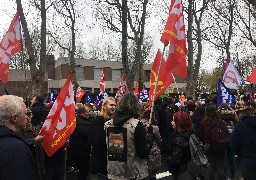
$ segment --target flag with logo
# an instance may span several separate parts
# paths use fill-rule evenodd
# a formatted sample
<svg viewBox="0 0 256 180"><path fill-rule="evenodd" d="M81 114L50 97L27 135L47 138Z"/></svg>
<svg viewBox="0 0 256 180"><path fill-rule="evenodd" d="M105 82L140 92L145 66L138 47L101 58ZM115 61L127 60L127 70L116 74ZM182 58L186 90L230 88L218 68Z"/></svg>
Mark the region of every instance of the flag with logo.
<svg viewBox="0 0 256 180"><path fill-rule="evenodd" d="M142 91L143 91L144 99L144 100L148 101L149 99L149 95L145 85L144 84Z"/></svg>
<svg viewBox="0 0 256 180"><path fill-rule="evenodd" d="M139 96L139 100L138 98L139 103L142 103L144 100L144 96L143 91L144 90L140 91Z"/></svg>
<svg viewBox="0 0 256 180"><path fill-rule="evenodd" d="M92 98L89 92L88 91L86 98L86 104L88 104L92 102Z"/></svg>
<svg viewBox="0 0 256 180"><path fill-rule="evenodd" d="M76 126L75 106L74 95L72 80L72 75L70 72L70 74L61 90L54 103L43 125L41 131L41 133L44 137L44 141L43 139L42 145L46 153L49 157L51 156L60 148L65 144L66 140L73 132Z"/></svg>
<svg viewBox="0 0 256 180"><path fill-rule="evenodd" d="M78 101L82 101L81 100L85 93L80 86L77 88L76 97L77 102Z"/></svg>
<svg viewBox="0 0 256 180"><path fill-rule="evenodd" d="M100 82L100 95L104 93L105 92L105 88L106 84L105 83L104 72L104 68L102 68L102 70Z"/></svg>
<svg viewBox="0 0 256 180"><path fill-rule="evenodd" d="M98 106L100 102L99 94L97 93L96 97L95 104Z"/></svg>
<svg viewBox="0 0 256 180"><path fill-rule="evenodd" d="M185 27L184 20L183 9L182 0L172 0L171 3L169 12L169 16L165 27L160 40L166 47L169 43L168 57L166 63L167 63L166 67L167 71L172 71L172 73L185 78L187 77L186 55L187 54L186 43Z"/></svg>
<svg viewBox="0 0 256 180"><path fill-rule="evenodd" d="M235 97L234 96L230 90L225 86L224 82L223 82L220 80L218 80L218 87L217 102L217 106L218 108L221 104L222 103L226 103L232 108L234 108Z"/></svg>
<svg viewBox="0 0 256 180"><path fill-rule="evenodd" d="M55 94L53 88L51 88L50 95L49 102L54 102L56 99Z"/></svg>
<svg viewBox="0 0 256 180"><path fill-rule="evenodd" d="M123 94L124 93L123 88L123 86L124 74L123 74L119 83L119 86L116 93L115 97L116 99L120 98Z"/></svg>
<svg viewBox="0 0 256 180"><path fill-rule="evenodd" d="M166 69L166 61L162 59L162 53L158 50L153 63L150 75L150 82L149 101L149 105L151 108L153 100L153 99L156 100L165 90L174 80L171 72ZM157 80L158 72L160 64L161 63L161 69L159 75L158 82L156 82ZM155 86L156 88L155 98L154 96ZM162 61L162 63L160 62Z"/></svg>
<svg viewBox="0 0 256 180"><path fill-rule="evenodd" d="M17 53L17 52L21 52L23 50L22 41L21 28L20 24L19 13L17 12L12 21L7 32L4 36L1 42L0 47L0 80L4 82L5 83L7 83L9 78L9 65L11 56Z"/></svg>
<svg viewBox="0 0 256 180"><path fill-rule="evenodd" d="M223 77L223 82L227 88L234 89L239 89L239 87L243 84L243 80L234 66L233 63L230 62L227 69L226 70Z"/></svg>

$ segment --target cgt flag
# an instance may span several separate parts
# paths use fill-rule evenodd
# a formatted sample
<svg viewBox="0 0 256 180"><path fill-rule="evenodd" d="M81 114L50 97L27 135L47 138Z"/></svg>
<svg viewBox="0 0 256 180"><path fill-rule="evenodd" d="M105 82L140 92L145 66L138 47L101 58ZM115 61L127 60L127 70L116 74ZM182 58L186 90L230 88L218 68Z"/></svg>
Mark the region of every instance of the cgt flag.
<svg viewBox="0 0 256 180"><path fill-rule="evenodd" d="M5 83L7 83L9 78L9 65L11 56L18 52L22 51L23 50L22 43L21 28L20 24L19 13L17 12L13 19L9 28L7 32L4 36L1 42L0 47L0 80L4 82Z"/></svg>
<svg viewBox="0 0 256 180"><path fill-rule="evenodd" d="M80 86L79 88L78 86L76 94L76 99L77 101L81 101L81 100L85 93Z"/></svg>
<svg viewBox="0 0 256 180"><path fill-rule="evenodd" d="M76 126L75 107L74 94L72 80L72 75L70 72L70 74L61 90L54 103L45 121L41 130L41 133L44 137L44 142L43 140L42 145L46 153L49 157L51 156L60 148L65 144L66 140L73 132Z"/></svg>
<svg viewBox="0 0 256 180"><path fill-rule="evenodd" d="M230 62L223 76L223 82L227 88L234 89L240 89L238 88L242 85L243 81L242 77L241 77L236 69L232 63Z"/></svg>
<svg viewBox="0 0 256 180"><path fill-rule="evenodd" d="M183 10L182 1L180 0L172 0L171 3L169 12L169 16L165 27L160 40L166 47L169 43L169 47L166 70L172 71L172 73L182 77L187 78L186 56L187 52L186 45L186 41L185 28Z"/></svg>
<svg viewBox="0 0 256 180"><path fill-rule="evenodd" d="M224 84L221 80L218 80L218 87L217 102L217 106L218 108L221 104L222 103L226 103L232 108L234 108L234 104L235 98L233 94L231 92Z"/></svg>
<svg viewBox="0 0 256 180"><path fill-rule="evenodd" d="M154 62L152 66L150 77L150 83L149 100L149 104L150 108L152 105L153 99L156 100L165 90L174 80L171 72L166 69L166 61L162 60L161 69L158 80L157 85L156 83L157 77L161 59L162 59L162 54L159 49L154 60ZM154 92L156 86L156 93L154 98Z"/></svg>

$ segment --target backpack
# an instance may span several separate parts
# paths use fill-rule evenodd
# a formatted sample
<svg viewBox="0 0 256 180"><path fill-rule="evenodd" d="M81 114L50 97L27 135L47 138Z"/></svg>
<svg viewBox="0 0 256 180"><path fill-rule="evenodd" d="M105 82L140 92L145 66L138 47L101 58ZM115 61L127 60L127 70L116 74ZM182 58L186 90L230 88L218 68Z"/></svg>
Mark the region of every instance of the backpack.
<svg viewBox="0 0 256 180"><path fill-rule="evenodd" d="M231 135L228 130L227 127L226 123L222 120L218 120L218 122L211 128L210 133L210 151L214 153L214 152L218 152L228 147L231 140Z"/></svg>
<svg viewBox="0 0 256 180"><path fill-rule="evenodd" d="M189 139L189 143L191 155L191 159L189 163L187 165L188 170L193 177L196 178L200 177L204 177L207 171L209 165L208 160L205 154L204 150L204 146L203 144L195 134L192 134Z"/></svg>

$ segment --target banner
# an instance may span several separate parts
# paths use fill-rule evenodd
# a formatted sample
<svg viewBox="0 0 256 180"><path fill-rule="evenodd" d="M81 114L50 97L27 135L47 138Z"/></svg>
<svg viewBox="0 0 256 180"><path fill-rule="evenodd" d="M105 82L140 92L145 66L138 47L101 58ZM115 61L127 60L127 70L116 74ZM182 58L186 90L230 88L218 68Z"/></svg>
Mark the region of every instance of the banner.
<svg viewBox="0 0 256 180"><path fill-rule="evenodd" d="M77 102L78 101L82 101L81 100L85 93L80 86L77 88L76 97Z"/></svg>
<svg viewBox="0 0 256 180"><path fill-rule="evenodd" d="M49 157L51 156L60 148L65 144L66 140L73 132L76 126L75 106L74 95L72 80L72 75L70 72L70 74L61 90L54 103L45 121L41 130L41 134L44 136L44 140L42 143L42 145L46 153Z"/></svg>
<svg viewBox="0 0 256 180"><path fill-rule="evenodd" d="M231 92L225 85L221 80L218 80L218 87L217 102L217 106L218 108L221 104L222 103L226 103L232 108L234 108L235 97L234 96Z"/></svg>
<svg viewBox="0 0 256 180"><path fill-rule="evenodd" d="M223 82L227 88L234 89L239 89L239 88L242 84L243 82L242 77L241 77L236 69L232 63L230 62L227 69L226 70L223 77Z"/></svg>
<svg viewBox="0 0 256 180"><path fill-rule="evenodd" d="M5 83L7 83L9 78L9 65L11 56L23 50L22 43L21 28L20 24L19 13L17 12L13 19L9 28L7 32L4 36L1 42L0 47L0 80L4 82Z"/></svg>
<svg viewBox="0 0 256 180"><path fill-rule="evenodd" d="M164 43L165 46L169 45L168 57L166 63L167 63L166 67L165 67L167 71L172 71L172 73L182 77L187 78L186 53L187 55L186 43L185 26L184 21L183 8L182 1L180 0L172 0L171 3L169 12L169 16L165 27L160 40Z"/></svg>
<svg viewBox="0 0 256 180"><path fill-rule="evenodd" d="M102 70L100 82L100 95L104 93L105 91L105 85L106 87L104 76L104 68L102 68Z"/></svg>

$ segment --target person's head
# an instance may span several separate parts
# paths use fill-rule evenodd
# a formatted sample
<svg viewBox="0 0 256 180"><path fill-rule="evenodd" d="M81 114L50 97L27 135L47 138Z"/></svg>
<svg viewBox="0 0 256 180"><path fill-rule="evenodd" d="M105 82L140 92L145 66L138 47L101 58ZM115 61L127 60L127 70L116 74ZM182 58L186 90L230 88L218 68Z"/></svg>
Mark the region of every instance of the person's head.
<svg viewBox="0 0 256 180"><path fill-rule="evenodd" d="M26 116L27 110L22 98L17 96L11 95L2 95L4 96L0 96L0 124L4 125L10 129L11 129L16 132L19 132L23 130L26 126L28 120L28 116L27 115Z"/></svg>
<svg viewBox="0 0 256 180"><path fill-rule="evenodd" d="M205 114L205 119L208 120L220 119L220 115L218 111L218 108L214 105L208 105L207 107L206 105Z"/></svg>
<svg viewBox="0 0 256 180"><path fill-rule="evenodd" d="M100 116L101 116L106 120L108 120L112 118L115 113L116 107L116 101L114 97L109 97L107 98L106 98L103 102L101 106Z"/></svg>
<svg viewBox="0 0 256 180"><path fill-rule="evenodd" d="M188 113L183 111L179 111L175 113L174 113L173 117L173 121L171 123L174 129L179 132L183 131L187 132L191 132L192 130L192 123L190 117Z"/></svg>
<svg viewBox="0 0 256 180"><path fill-rule="evenodd" d="M77 110L77 114L86 119L88 119L90 116L90 107L86 105L82 105L84 106L79 106Z"/></svg>
<svg viewBox="0 0 256 180"><path fill-rule="evenodd" d="M140 108L139 107L138 98L132 93L125 93L123 96L118 102L117 106L117 110L116 111L121 114L129 114L133 116L135 118L139 118L139 115L140 111L139 113Z"/></svg>
<svg viewBox="0 0 256 180"><path fill-rule="evenodd" d="M187 111L195 111L196 106L194 102L195 101L190 100L188 101L187 102Z"/></svg>
<svg viewBox="0 0 256 180"><path fill-rule="evenodd" d="M31 108L34 104L38 103L39 104L43 104L44 102L44 98L41 96L36 96L32 98L31 103Z"/></svg>

